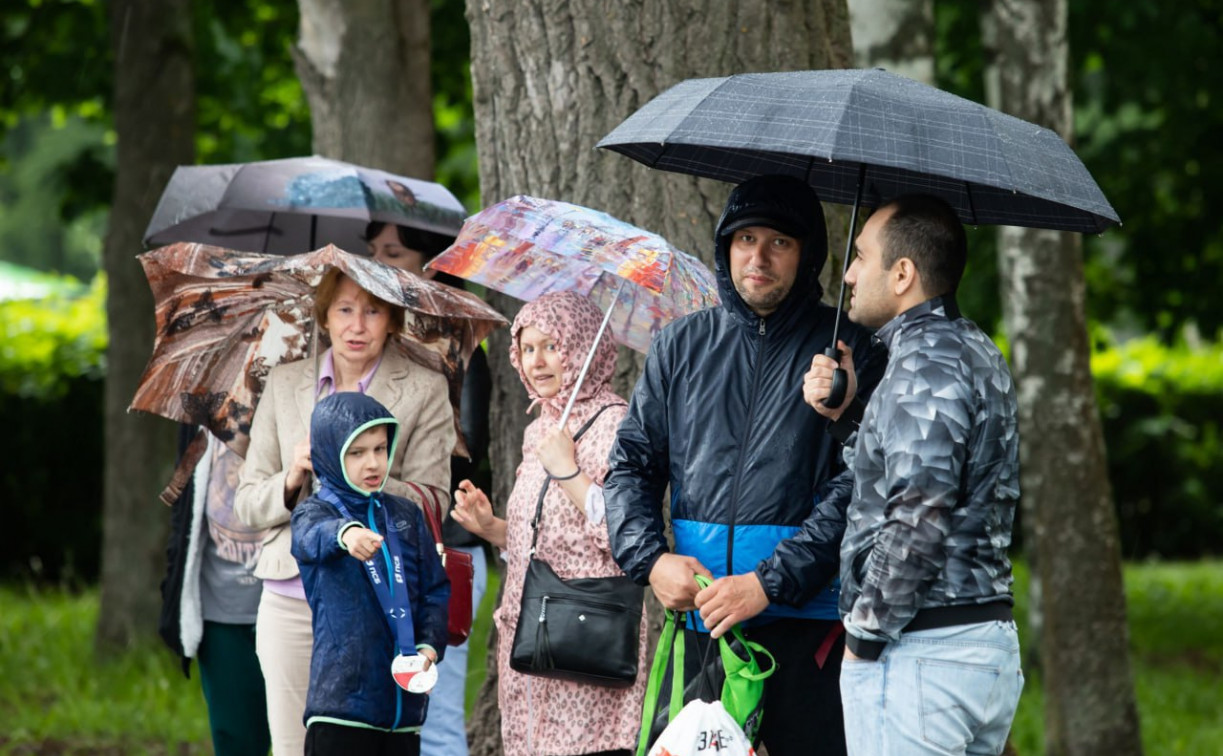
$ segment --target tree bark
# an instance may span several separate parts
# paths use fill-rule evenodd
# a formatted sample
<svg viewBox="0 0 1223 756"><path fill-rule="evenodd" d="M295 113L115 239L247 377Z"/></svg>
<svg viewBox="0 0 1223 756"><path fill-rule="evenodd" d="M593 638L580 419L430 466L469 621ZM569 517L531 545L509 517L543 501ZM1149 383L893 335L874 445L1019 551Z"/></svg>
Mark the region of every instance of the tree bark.
<svg viewBox="0 0 1223 756"><path fill-rule="evenodd" d="M194 162L195 99L190 3L185 0L167 0L157 3L117 0L110 7L111 41L116 63L114 117L118 138L116 182L102 258L109 285L107 308L109 340L105 394L105 456L101 604L95 644L100 652L131 645L137 638L154 636L160 601L157 584L164 571L166 519L156 497L169 476L174 454L174 424L155 418L125 412L153 347L154 318L151 292L135 256L141 251L143 231L175 166Z"/></svg>
<svg viewBox="0 0 1223 756"><path fill-rule="evenodd" d="M934 27L933 0L850 0L849 4L855 65L860 68L881 67L891 72L928 84L934 84Z"/></svg>
<svg viewBox="0 0 1223 756"><path fill-rule="evenodd" d="M600 2L593 0L467 0L467 16L472 30L472 78L482 203L487 205L519 193L567 201L601 210L659 234L712 267L713 229L731 186L722 183L651 170L621 156L594 149L595 142L650 99L685 78L723 76L741 72L848 67L852 60L846 0L819 0L782 4L756 0L702 2L695 0ZM512 486L526 422L524 392L507 359L508 334L503 330L491 337L490 362L494 384L492 458L496 504L503 505ZM495 695L482 695L469 732L474 756L500 753L500 733L487 731L497 721L485 709L495 705ZM642 363L639 355L622 355L616 388L627 396ZM494 294L489 301L509 316L517 310L516 301ZM494 691L497 680L495 655L490 653L487 686Z"/></svg>
<svg viewBox="0 0 1223 756"><path fill-rule="evenodd" d="M435 165L435 144L430 71L430 21L428 0L299 0L300 18L299 42L293 51L296 69L310 104L314 151L324 156L424 179L432 178Z"/></svg>
<svg viewBox="0 0 1223 756"><path fill-rule="evenodd" d="M999 232L999 264L1005 323L1011 346L1011 361L1017 384L1021 434L1023 512L1038 553L1034 568L1043 625L1040 643L1045 695L1046 753L1057 756L1141 754L1141 742L1128 653L1128 635L1117 523L1105 463L1105 452L1090 370L1084 299L1085 286L1080 238L1074 234L1006 227ZM984 20L987 48L995 57L986 89L997 108L1051 129L1073 141L1072 99L1069 87L1066 0L991 0Z"/></svg>

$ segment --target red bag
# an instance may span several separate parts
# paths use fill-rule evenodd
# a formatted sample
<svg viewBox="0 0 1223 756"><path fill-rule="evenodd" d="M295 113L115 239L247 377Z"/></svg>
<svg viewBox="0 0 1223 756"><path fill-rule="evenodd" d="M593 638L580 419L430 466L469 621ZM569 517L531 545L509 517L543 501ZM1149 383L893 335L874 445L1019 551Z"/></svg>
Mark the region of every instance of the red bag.
<svg viewBox="0 0 1223 756"><path fill-rule="evenodd" d="M472 596L474 580L474 567L471 555L463 551L446 547L442 544L441 525L441 505L434 496L429 496L417 486L409 484L417 491L429 528L433 535L437 551L449 580L451 589L448 607L448 646L462 645L470 635L473 618Z"/></svg>

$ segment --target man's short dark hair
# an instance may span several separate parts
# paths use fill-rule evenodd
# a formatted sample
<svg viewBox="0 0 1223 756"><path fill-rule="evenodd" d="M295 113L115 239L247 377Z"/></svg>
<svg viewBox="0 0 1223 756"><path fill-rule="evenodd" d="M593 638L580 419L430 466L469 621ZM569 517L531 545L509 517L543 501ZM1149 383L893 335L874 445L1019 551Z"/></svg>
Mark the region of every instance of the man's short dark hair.
<svg viewBox="0 0 1223 756"><path fill-rule="evenodd" d="M953 208L943 199L931 195L909 194L892 200L879 209L892 209L893 213L881 230L883 269L890 269L902 256L911 259L920 275L925 293L932 297L955 292L965 269L967 249L965 230Z"/></svg>

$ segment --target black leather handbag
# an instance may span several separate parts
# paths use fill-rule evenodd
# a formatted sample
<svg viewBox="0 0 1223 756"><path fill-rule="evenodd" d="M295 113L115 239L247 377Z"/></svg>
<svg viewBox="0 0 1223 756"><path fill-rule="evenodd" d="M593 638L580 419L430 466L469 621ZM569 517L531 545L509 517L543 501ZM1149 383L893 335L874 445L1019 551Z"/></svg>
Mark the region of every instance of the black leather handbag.
<svg viewBox="0 0 1223 756"><path fill-rule="evenodd" d="M608 687L629 687L635 681L638 669L639 636L644 590L626 576L561 579L535 552L544 499L552 477L548 475L540 492L532 525L533 535L530 556L525 576L519 617L510 653L510 667L523 674L562 679ZM603 407L574 436L575 442L607 407Z"/></svg>

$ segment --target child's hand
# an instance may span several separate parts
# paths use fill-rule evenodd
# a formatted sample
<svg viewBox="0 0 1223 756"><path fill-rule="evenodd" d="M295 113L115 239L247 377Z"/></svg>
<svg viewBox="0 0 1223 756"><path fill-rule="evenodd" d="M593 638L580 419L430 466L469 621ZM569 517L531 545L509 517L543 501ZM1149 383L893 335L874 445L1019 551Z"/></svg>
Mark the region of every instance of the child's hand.
<svg viewBox="0 0 1223 756"><path fill-rule="evenodd" d="M575 459L575 447L571 436L566 429L555 427L549 427L544 433L536 449L537 455L545 469L555 477L564 477L572 475L578 468Z"/></svg>
<svg viewBox="0 0 1223 756"><path fill-rule="evenodd" d="M362 526L355 526L345 530L342 536L342 540L350 555L362 562L372 559L382 545L383 537Z"/></svg>
<svg viewBox="0 0 1223 756"><path fill-rule="evenodd" d="M427 662L421 671L426 670L431 666L436 663L437 654L433 649L427 648L421 648L417 650L419 654L427 659Z"/></svg>

